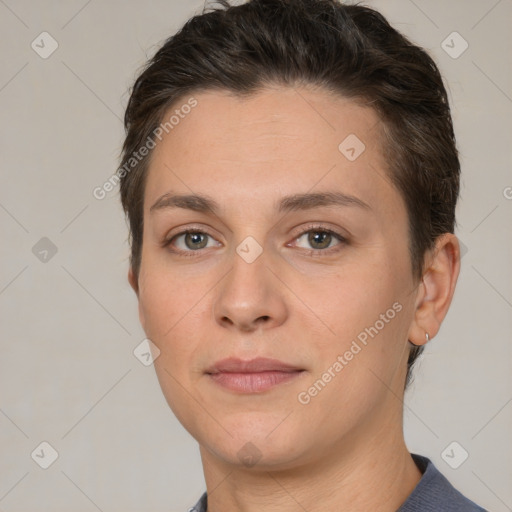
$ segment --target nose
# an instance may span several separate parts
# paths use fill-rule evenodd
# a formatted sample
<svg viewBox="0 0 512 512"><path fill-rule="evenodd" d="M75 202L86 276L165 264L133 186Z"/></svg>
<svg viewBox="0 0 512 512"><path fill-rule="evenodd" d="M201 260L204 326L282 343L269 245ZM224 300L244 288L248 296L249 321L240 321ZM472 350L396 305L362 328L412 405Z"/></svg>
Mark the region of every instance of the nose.
<svg viewBox="0 0 512 512"><path fill-rule="evenodd" d="M255 261L248 263L235 252L233 256L233 266L216 290L213 306L213 313L215 320L220 326L234 331L249 332L274 328L282 324L285 320L288 313L282 284L268 267L268 262L264 252Z"/></svg>

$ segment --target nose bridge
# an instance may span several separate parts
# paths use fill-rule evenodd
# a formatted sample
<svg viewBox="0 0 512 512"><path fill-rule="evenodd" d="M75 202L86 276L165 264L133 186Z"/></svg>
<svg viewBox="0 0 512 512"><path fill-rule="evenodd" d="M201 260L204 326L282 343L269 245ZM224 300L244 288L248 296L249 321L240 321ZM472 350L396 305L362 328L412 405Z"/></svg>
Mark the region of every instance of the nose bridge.
<svg viewBox="0 0 512 512"><path fill-rule="evenodd" d="M284 321L286 310L282 290L276 282L276 278L269 269L270 259L263 249L255 240L249 237L238 245L232 256L232 268L218 289L213 306L213 312L216 322L225 327L236 328L247 331L255 329L262 324L266 326L276 326Z"/></svg>

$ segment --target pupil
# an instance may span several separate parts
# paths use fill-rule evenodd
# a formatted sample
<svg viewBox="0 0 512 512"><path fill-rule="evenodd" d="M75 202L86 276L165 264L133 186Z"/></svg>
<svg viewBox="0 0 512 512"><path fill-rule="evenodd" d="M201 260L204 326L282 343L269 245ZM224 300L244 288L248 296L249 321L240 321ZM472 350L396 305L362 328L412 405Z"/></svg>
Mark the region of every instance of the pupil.
<svg viewBox="0 0 512 512"><path fill-rule="evenodd" d="M186 236L185 241L188 248L191 249L204 248L206 245L206 237L201 233L187 233Z"/></svg>
<svg viewBox="0 0 512 512"><path fill-rule="evenodd" d="M313 232L309 234L309 243L313 246L317 246L314 248L325 248L329 246L332 236L330 233L324 232Z"/></svg>

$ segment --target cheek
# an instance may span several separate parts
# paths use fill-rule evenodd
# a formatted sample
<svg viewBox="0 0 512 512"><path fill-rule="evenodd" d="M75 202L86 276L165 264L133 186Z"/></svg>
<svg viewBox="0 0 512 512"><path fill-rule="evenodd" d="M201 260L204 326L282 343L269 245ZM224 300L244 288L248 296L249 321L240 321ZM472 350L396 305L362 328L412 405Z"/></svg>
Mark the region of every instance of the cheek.
<svg viewBox="0 0 512 512"><path fill-rule="evenodd" d="M360 265L345 269L329 278L327 288L317 281L317 286L309 285L308 300L308 305L330 329L328 335L322 338L318 338L316 350L320 356L319 363L315 368L313 377L318 378L330 368L336 375L334 387L344 388L344 396L348 388L356 388L370 392L374 389L378 393L381 386L379 378L389 384L394 377L403 359L410 316L409 297L405 276L401 284L399 275L392 267L383 266ZM338 361L341 355L342 371L339 364L332 368ZM384 267L391 268L385 272Z"/></svg>
<svg viewBox="0 0 512 512"><path fill-rule="evenodd" d="M317 346L318 362L309 380L305 383L296 399L299 403L299 411L310 418L323 419L324 428L329 431L326 435L335 438L341 425L348 429L364 421L369 415L374 414L399 391L403 379L405 338L406 312L404 305L391 301L391 297L381 296L381 303L374 296L372 304L354 305L347 306L344 314L338 314L335 328L339 334L332 343Z"/></svg>
<svg viewBox="0 0 512 512"><path fill-rule="evenodd" d="M170 269L157 257L153 257L149 252L144 255L139 284L139 302L142 314L145 320L146 334L154 336L157 341L162 339L173 332L197 300L196 296L202 287L196 283L197 279L188 278L184 280L180 273L179 269Z"/></svg>
<svg viewBox="0 0 512 512"><path fill-rule="evenodd" d="M315 279L304 279L294 283L294 291L309 307L316 317L319 324L323 321L326 326L330 327L330 335L336 339L345 340L355 337L366 328L371 326L380 319L380 315L384 314L391 308L385 320L390 316L392 321L398 315L396 310L399 306L392 307L395 302L402 302L404 297L403 288L398 279L398 275L386 264L378 265L360 260L351 264L338 268L327 274L321 276L317 275Z"/></svg>
<svg viewBox="0 0 512 512"><path fill-rule="evenodd" d="M194 369L197 365L197 355L201 347L197 327L204 324L205 306L194 291L195 287L184 286L177 278L163 277L161 273L155 271L144 273L139 295L139 303L145 320L144 329L147 336L158 348L160 352L154 364L156 373L165 398L170 407L181 422L188 423L200 412L190 410L190 394L193 389L197 373ZM199 317L203 317L202 324Z"/></svg>
<svg viewBox="0 0 512 512"><path fill-rule="evenodd" d="M146 273L144 281L139 294L139 306L144 319L144 328L146 335L160 350L160 355L154 364L164 389L172 385L172 379L168 382L170 374L182 381L187 377L185 369L189 367L194 339L187 331L187 324L194 315L194 311L189 306L189 292L173 280L162 278L156 275L150 275Z"/></svg>

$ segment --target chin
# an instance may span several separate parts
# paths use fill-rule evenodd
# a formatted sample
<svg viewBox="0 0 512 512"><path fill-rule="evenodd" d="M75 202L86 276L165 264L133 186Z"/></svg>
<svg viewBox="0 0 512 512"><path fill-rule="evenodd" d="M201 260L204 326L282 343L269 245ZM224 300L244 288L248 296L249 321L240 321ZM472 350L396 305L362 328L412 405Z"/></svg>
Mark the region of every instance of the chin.
<svg viewBox="0 0 512 512"><path fill-rule="evenodd" d="M267 471L286 470L295 466L300 458L300 453L297 453L297 444L293 444L273 443L267 440L257 440L250 441L243 439L232 439L222 443L214 443L205 445L206 449L220 459L226 464L254 471Z"/></svg>
<svg viewBox="0 0 512 512"><path fill-rule="evenodd" d="M207 423L196 424L194 428L187 429L203 448L228 464L256 470L285 469L292 466L294 461L300 457L300 448L304 443L299 432L292 428L292 424L285 425L282 415L271 413L265 414L260 412L254 415L241 413L232 416L229 420L224 415L221 427L212 420Z"/></svg>

